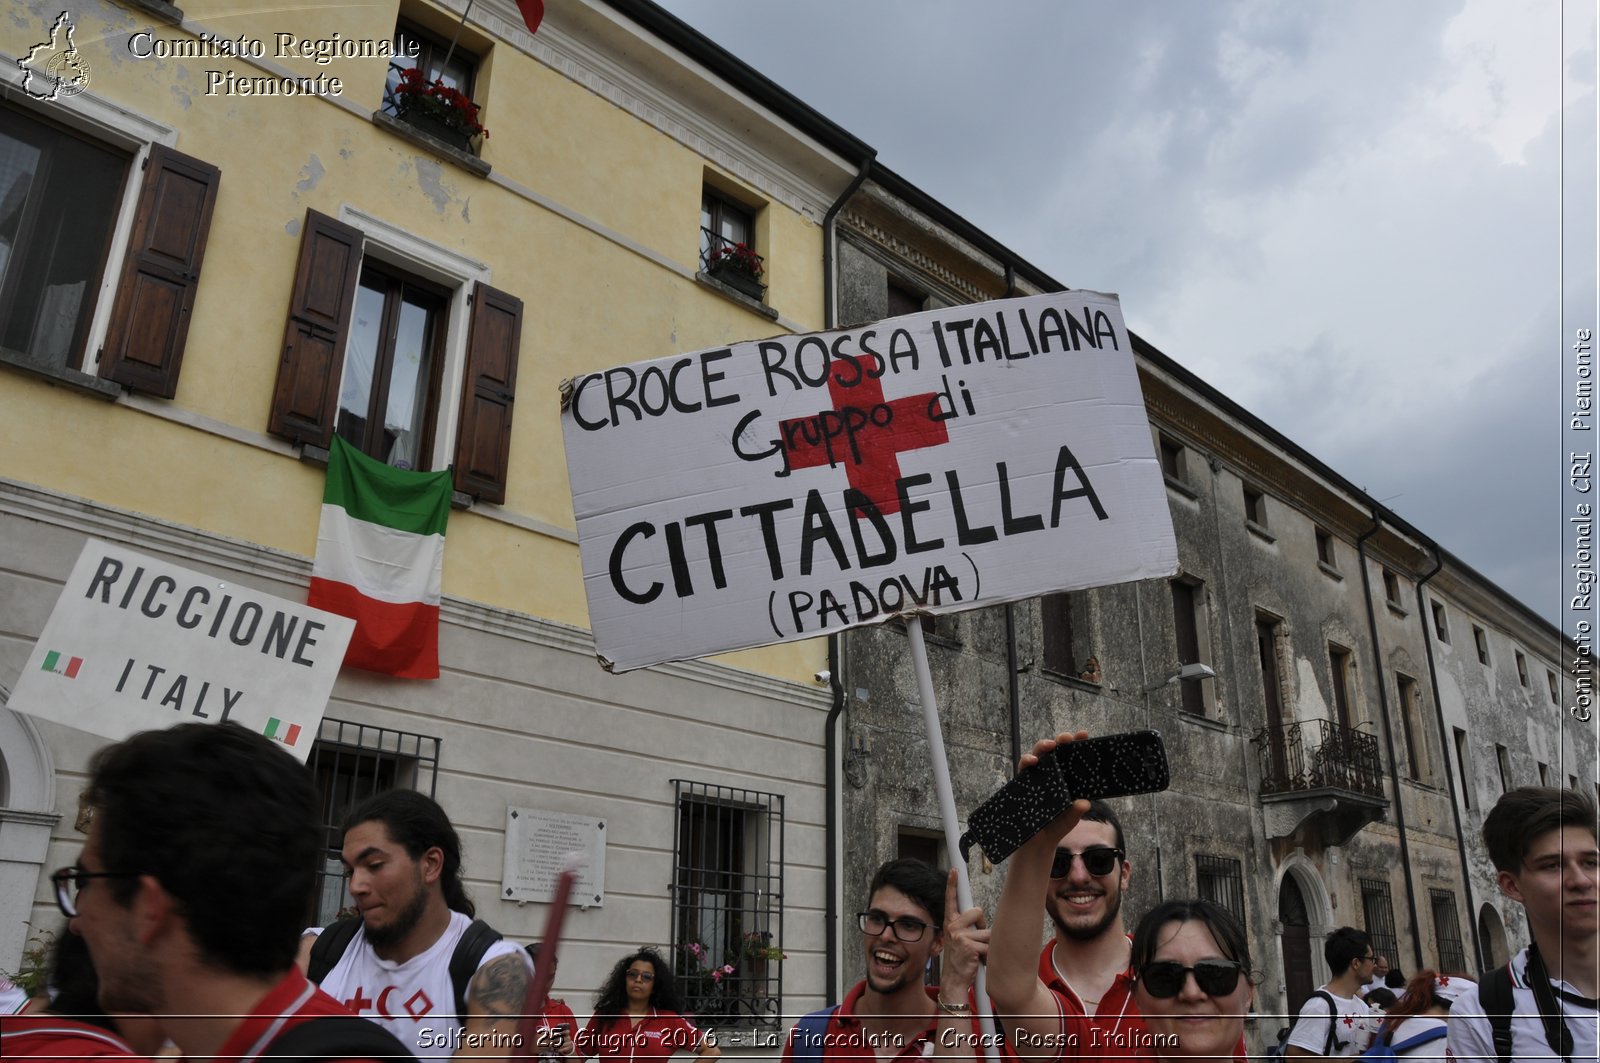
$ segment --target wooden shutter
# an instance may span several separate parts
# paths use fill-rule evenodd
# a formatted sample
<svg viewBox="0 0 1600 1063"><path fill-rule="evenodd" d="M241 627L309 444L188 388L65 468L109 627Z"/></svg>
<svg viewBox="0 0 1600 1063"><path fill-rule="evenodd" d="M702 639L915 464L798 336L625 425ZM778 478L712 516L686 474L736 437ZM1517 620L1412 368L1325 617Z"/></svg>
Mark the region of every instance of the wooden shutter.
<svg viewBox="0 0 1600 1063"><path fill-rule="evenodd" d="M505 499L514 396L523 306L521 299L479 283L476 290L472 314L454 466L455 489L487 502L503 503Z"/></svg>
<svg viewBox="0 0 1600 1063"><path fill-rule="evenodd" d="M363 236L359 230L308 208L268 428L274 435L324 448L330 445L345 346L362 260Z"/></svg>
<svg viewBox="0 0 1600 1063"><path fill-rule="evenodd" d="M157 144L149 156L122 277L119 283L100 368L103 377L134 389L167 398L174 396L220 178L219 168Z"/></svg>

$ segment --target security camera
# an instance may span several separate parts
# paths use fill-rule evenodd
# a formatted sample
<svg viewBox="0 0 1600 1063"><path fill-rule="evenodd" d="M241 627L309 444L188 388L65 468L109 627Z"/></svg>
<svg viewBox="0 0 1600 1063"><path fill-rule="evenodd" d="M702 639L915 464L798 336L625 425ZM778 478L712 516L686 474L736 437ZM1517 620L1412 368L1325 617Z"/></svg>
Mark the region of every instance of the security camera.
<svg viewBox="0 0 1600 1063"><path fill-rule="evenodd" d="M814 680L819 684L828 684L831 680L831 672L827 669L814 672Z"/></svg>

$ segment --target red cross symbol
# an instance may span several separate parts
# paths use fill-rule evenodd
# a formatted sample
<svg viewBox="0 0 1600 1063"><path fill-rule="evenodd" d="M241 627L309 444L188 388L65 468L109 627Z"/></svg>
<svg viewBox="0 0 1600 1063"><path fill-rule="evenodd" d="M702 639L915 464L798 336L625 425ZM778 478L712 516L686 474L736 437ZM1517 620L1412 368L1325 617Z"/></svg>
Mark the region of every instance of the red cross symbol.
<svg viewBox="0 0 1600 1063"><path fill-rule="evenodd" d="M780 422L780 435L792 469L846 464L849 484L864 494L884 514L898 512L899 502L895 482L901 477L897 456L900 452L936 446L949 441L944 423L929 416L938 393L927 393L885 401L881 381L862 375L850 386L840 382L837 369L829 376L828 389L835 408L814 415Z"/></svg>
<svg viewBox="0 0 1600 1063"><path fill-rule="evenodd" d="M363 987L358 986L353 997L343 1001L344 1006L353 1013L360 1014L373 1004L372 1000L363 996Z"/></svg>

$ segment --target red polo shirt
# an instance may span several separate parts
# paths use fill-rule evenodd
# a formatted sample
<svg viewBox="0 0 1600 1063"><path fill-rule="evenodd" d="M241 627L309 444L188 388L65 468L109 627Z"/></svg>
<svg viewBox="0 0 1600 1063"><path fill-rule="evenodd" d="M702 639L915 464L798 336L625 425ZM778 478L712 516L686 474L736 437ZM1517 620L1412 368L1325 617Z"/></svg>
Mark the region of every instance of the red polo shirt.
<svg viewBox="0 0 1600 1063"><path fill-rule="evenodd" d="M866 1040L857 1009L867 986L863 980L853 987L831 1017L823 1036L823 1059L830 1061L857 1061L871 1063L882 1058ZM928 1026L893 1055L896 1060L920 1059L932 1055L940 1016L936 1011L930 1018ZM786 1061L793 1061L796 1028L791 1028L781 1058ZM939 991L938 986L925 986L929 998L937 1000ZM981 1032L975 1017L971 1026L974 1036ZM980 1049L974 1053L981 1057Z"/></svg>
<svg viewBox="0 0 1600 1063"><path fill-rule="evenodd" d="M597 1056L606 1063L660 1063L679 1050L695 1051L703 1036L686 1018L674 1012L661 1012L651 1009L647 1016L635 1026L628 1017L594 1015L577 1038L577 1051L581 1058Z"/></svg>
<svg viewBox="0 0 1600 1063"><path fill-rule="evenodd" d="M297 967L292 969L263 997L235 1028L217 1052L215 1059L229 1063L252 1063L282 1034L308 1020L324 1016L350 1016L351 1012L304 977Z"/></svg>
<svg viewBox="0 0 1600 1063"><path fill-rule="evenodd" d="M1058 942L1053 937L1041 952L1039 960L1039 977L1056 998L1063 1014L1063 1050L1056 1058L1071 1055L1092 1058L1116 1058L1151 1054L1148 1031L1132 996L1135 981L1131 971L1125 970L1117 974L1110 988L1101 999L1094 1013L1090 1015L1084 1003L1062 977L1054 964L1053 954Z"/></svg>
<svg viewBox="0 0 1600 1063"><path fill-rule="evenodd" d="M47 1013L0 1015L0 1053L7 1059L19 1059L27 1057L66 1060L100 1057L115 1057L129 1061L143 1061L117 1035L97 1026Z"/></svg>

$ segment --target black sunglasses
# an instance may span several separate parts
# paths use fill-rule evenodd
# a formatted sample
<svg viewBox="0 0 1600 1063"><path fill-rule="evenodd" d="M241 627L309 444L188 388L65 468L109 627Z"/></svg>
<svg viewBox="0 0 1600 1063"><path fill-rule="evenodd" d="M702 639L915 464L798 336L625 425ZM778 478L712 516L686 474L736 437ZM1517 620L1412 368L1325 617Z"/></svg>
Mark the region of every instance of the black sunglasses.
<svg viewBox="0 0 1600 1063"><path fill-rule="evenodd" d="M1203 960L1191 967L1170 961L1148 963L1139 971L1138 980L1153 998L1166 999L1177 996L1183 989L1188 975L1193 974L1197 985L1203 993L1213 997L1226 996L1234 992L1238 985L1243 966L1235 960Z"/></svg>
<svg viewBox="0 0 1600 1063"><path fill-rule="evenodd" d="M1089 848L1078 854L1066 848L1056 848L1050 872L1051 878L1062 878L1069 875L1074 857L1080 857L1087 872L1093 876L1101 876L1111 873L1124 854L1120 849L1102 846Z"/></svg>
<svg viewBox="0 0 1600 1063"><path fill-rule="evenodd" d="M72 918L78 916L77 896L87 885L89 881L96 878L117 879L139 878L142 872L94 872L86 870L79 866L74 865L56 870L49 876L54 887L58 907L65 916Z"/></svg>

